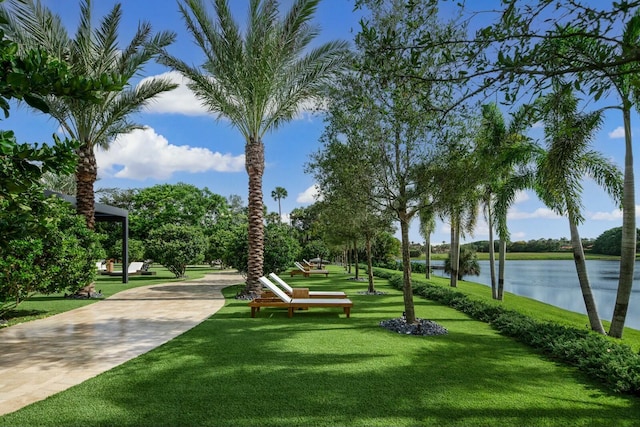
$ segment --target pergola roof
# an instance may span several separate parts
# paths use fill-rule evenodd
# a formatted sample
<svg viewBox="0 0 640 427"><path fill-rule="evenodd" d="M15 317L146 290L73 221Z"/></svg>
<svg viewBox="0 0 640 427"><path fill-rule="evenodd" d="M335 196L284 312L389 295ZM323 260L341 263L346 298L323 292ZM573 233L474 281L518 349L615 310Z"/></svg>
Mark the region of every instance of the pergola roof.
<svg viewBox="0 0 640 427"><path fill-rule="evenodd" d="M121 222L126 218L128 218L128 211L124 209L100 203L96 202L95 205L95 217L96 221L107 222ZM74 208L77 206L76 197L67 195L49 190L45 190L45 196L50 197L48 196L54 195L70 203Z"/></svg>

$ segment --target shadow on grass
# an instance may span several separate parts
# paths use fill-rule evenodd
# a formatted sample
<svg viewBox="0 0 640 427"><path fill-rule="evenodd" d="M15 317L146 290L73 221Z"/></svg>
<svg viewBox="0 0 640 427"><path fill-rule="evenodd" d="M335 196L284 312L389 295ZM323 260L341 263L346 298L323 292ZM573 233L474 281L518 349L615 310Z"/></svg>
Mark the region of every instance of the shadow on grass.
<svg viewBox="0 0 640 427"><path fill-rule="evenodd" d="M351 318L347 319L338 310L320 309L298 312L290 319L284 310L263 310L258 318L252 319L245 301L230 299L222 310L200 325L161 347L65 392L0 419L0 425L89 425L100 426L195 425L204 426L357 425L388 426L439 425L528 425L635 425L640 416L640 402L636 398L613 395L576 371L548 361L518 342L501 336L484 323L474 321L457 311L416 298L416 315L441 323L450 334L434 337L417 337L394 334L378 326L378 322L402 311L402 296L397 292L394 298L352 297L355 303ZM228 298L233 298L236 290L234 286L223 291Z"/></svg>

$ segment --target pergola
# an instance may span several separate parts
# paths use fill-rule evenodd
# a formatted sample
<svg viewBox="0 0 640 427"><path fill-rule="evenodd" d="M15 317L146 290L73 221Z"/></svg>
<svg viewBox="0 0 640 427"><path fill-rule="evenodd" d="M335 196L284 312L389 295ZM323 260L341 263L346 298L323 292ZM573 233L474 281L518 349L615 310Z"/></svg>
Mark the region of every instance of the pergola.
<svg viewBox="0 0 640 427"><path fill-rule="evenodd" d="M122 272L122 283L128 283L128 215L128 211L124 209L96 202L95 205L95 220L99 222L120 222L122 225L122 251L123 257L122 261L123 265ZM77 205L75 197L48 190L45 190L45 196L56 196L68 202L75 208Z"/></svg>

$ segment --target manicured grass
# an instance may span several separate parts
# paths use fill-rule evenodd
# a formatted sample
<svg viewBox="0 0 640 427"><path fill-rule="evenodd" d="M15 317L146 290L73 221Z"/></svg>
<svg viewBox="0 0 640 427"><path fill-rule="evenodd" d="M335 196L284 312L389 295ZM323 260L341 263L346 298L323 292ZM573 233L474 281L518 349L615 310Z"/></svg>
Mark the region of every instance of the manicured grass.
<svg viewBox="0 0 640 427"><path fill-rule="evenodd" d="M571 327L588 329L589 322L586 315L570 311L529 298L505 292L503 302L494 301L491 297L491 287L470 281L458 281L457 290L481 300L482 300L514 310L536 319L553 322ZM640 351L640 331L630 328L625 328L622 340L610 338L615 342L621 342L631 347L636 351ZM432 277L429 282L443 286L449 287L449 279L431 275ZM425 280L423 274L414 274L411 276L419 280ZM610 325L610 321L601 319L606 331Z"/></svg>
<svg viewBox="0 0 640 427"><path fill-rule="evenodd" d="M450 330L446 336L418 337L394 334L378 326L379 321L400 316L403 310L403 295L378 278L377 289L388 293L383 296L366 296L356 293L366 289L366 283L349 281L349 276L334 268L330 277L285 278L294 285L320 290L345 290L355 303L350 320L337 309L313 309L298 312L290 319L282 309L264 309L252 320L246 302L234 299L237 288L226 288L227 305L205 322L163 346L84 383L0 419L0 426L30 425L155 426L279 426L283 425L346 426L488 426L538 426L637 425L640 414L640 399L612 394L575 370L547 360L529 348L452 309L415 297L417 315L437 322ZM510 295L505 304L522 303ZM470 291L481 293L470 285Z"/></svg>
<svg viewBox="0 0 640 427"><path fill-rule="evenodd" d="M37 295L22 303L14 310L9 312L5 317L8 322L8 326L50 316L100 301L102 299L75 299L65 298L63 293L47 295ZM104 299L123 290L141 286L185 280L186 279L176 279L174 275L162 266L156 266L151 268L157 275L129 276L129 283L123 285L121 276L97 275L95 281L96 291L101 291ZM208 272L215 271L210 266L190 266L187 270L187 280L201 278ZM121 265L117 265L113 270L122 271Z"/></svg>

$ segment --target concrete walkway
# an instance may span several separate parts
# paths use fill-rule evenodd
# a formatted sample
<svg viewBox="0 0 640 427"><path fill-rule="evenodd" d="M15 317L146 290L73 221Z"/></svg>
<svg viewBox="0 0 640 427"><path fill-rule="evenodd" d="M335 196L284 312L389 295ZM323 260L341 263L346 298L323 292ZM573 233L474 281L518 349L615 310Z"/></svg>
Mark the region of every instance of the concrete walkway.
<svg viewBox="0 0 640 427"><path fill-rule="evenodd" d="M151 350L172 339L197 325L219 310L225 304L221 289L227 286L242 283L245 279L237 273L216 273L197 280L153 285L126 290L101 301L67 312L46 318L0 329L0 415L9 413L71 387Z"/></svg>

